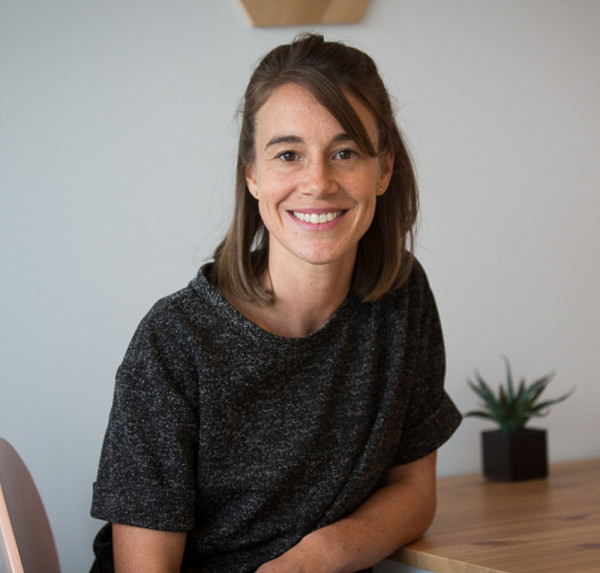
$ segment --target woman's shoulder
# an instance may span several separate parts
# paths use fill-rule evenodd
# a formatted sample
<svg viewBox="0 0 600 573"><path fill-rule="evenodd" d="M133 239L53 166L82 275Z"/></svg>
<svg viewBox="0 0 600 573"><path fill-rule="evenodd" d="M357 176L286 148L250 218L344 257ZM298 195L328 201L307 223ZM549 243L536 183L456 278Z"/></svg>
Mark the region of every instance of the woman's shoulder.
<svg viewBox="0 0 600 573"><path fill-rule="evenodd" d="M405 325L412 324L417 324L437 314L437 308L435 298L430 286L428 278L423 266L418 260L414 258L410 273L402 284L392 289L378 299L372 302L363 302L358 308L363 321L380 320L385 324Z"/></svg>
<svg viewBox="0 0 600 573"><path fill-rule="evenodd" d="M205 271L206 265L204 265L187 285L180 289L162 297L152 304L140 322L140 328L148 330L157 330L161 331L168 330L173 326L192 320L196 321L201 320L211 313L211 308L214 304L216 297L206 276Z"/></svg>
<svg viewBox="0 0 600 573"><path fill-rule="evenodd" d="M381 300L388 302L404 300L409 299L412 301L416 299L430 298L433 296L431 290L428 278L424 268L418 259L414 257L411 263L411 268L409 273L404 282L390 290Z"/></svg>

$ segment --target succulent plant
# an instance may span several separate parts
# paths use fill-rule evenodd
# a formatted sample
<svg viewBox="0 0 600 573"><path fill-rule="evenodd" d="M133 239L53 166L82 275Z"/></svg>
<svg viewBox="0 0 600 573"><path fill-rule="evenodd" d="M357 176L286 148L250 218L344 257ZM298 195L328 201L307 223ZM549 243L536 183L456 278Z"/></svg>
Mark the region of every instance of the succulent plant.
<svg viewBox="0 0 600 573"><path fill-rule="evenodd" d="M465 416L472 416L492 420L499 424L501 430L506 433L513 433L524 429L531 417L542 417L548 415L550 407L564 400L574 392L574 388L565 394L553 400L540 401L541 396L547 386L554 377L555 373L553 372L528 385L523 377L515 390L510 362L507 357L502 357L506 367L506 385L500 384L497 396L476 370L475 375L476 383L468 378L467 383L479 397L482 401L483 409L466 412Z"/></svg>

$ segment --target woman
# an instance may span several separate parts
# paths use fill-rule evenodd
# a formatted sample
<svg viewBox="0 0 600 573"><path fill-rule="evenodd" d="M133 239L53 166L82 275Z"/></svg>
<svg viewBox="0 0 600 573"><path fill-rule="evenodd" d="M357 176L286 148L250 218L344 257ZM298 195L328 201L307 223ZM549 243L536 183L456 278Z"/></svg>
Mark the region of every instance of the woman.
<svg viewBox="0 0 600 573"><path fill-rule="evenodd" d="M92 515L109 522L97 538L95 571L112 570L112 560L117 572L308 573L367 570L399 547L423 535L435 514L435 451L455 431L461 417L443 389L444 349L437 311L425 275L411 253L413 228L417 213L417 191L411 162L394 120L389 98L372 60L361 51L308 34L267 54L255 71L245 93L238 157L235 211L228 235L188 287L158 302L139 326L117 375L115 397L94 490Z"/></svg>

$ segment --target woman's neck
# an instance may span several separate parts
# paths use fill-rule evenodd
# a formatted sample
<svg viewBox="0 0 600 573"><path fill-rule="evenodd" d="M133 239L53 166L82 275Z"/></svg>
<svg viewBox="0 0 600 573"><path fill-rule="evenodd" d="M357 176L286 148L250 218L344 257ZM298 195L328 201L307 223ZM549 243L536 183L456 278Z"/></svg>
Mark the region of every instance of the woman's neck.
<svg viewBox="0 0 600 573"><path fill-rule="evenodd" d="M319 330L329 319L339 307L347 295L350 288L351 278L351 272L344 272L340 268L315 267L308 273L299 272L293 273L288 270L280 273L269 272L267 286L274 296L273 301L267 310L281 336L297 337L305 336Z"/></svg>
<svg viewBox="0 0 600 573"><path fill-rule="evenodd" d="M269 270L263 280L263 286L273 294L273 301L262 307L252 301L237 300L227 297L230 303L250 320L265 330L279 336L290 338L300 338L317 331L328 321L344 300L349 292L353 268L348 265L299 265L288 267L270 264Z"/></svg>

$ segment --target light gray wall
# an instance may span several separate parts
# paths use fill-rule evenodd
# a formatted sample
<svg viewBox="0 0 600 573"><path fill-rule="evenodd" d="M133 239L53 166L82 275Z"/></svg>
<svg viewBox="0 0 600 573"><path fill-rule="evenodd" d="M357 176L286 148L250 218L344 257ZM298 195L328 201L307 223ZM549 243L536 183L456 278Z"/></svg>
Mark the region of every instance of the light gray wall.
<svg viewBox="0 0 600 573"><path fill-rule="evenodd" d="M100 524L88 517L92 483L112 395L113 375L139 319L156 299L185 285L224 231L229 217L237 127L233 115L253 64L268 49L295 36L298 28L252 29L235 0L104 0L0 0L0 337L0 434L16 446L33 472L46 503L65 572L86 570L91 560L90 541ZM329 38L346 40L373 54L395 99L418 168L423 206L418 251L436 293L447 338L449 391L463 412L476 404L464 381L477 368L494 382L504 375L500 354L510 355L516 373L532 378L557 369L549 397L577 385L577 393L538 425L549 428L552 461L599 455L600 391L598 376L600 171L600 2L576 0L372 0L362 24L321 28ZM487 425L470 418L440 453L441 474L479 471L479 431Z"/></svg>

